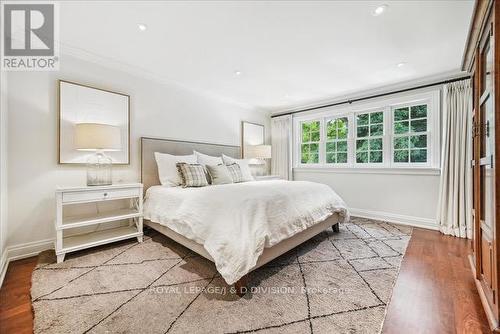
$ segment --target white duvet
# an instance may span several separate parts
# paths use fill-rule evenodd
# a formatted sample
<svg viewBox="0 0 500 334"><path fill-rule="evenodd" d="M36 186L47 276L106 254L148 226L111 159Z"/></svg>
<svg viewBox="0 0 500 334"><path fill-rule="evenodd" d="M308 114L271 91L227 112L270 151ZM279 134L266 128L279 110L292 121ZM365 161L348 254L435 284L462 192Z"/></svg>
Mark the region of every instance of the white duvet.
<svg viewBox="0 0 500 334"><path fill-rule="evenodd" d="M217 185L199 188L189 188L154 186L148 189L144 206L144 215L146 219L166 226L172 230L202 245L213 259L218 271L228 284L232 284L251 270L255 265L264 248L270 247L298 233L336 213L344 220L348 219L348 213L345 203L331 188L326 185L304 181L268 180L222 185Z"/></svg>

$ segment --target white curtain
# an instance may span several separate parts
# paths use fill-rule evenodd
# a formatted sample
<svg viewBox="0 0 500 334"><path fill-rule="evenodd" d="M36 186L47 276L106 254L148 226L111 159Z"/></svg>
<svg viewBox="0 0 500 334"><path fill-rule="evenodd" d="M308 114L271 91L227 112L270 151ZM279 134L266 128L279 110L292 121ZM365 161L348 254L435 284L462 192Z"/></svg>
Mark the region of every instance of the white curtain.
<svg viewBox="0 0 500 334"><path fill-rule="evenodd" d="M445 85L444 89L442 158L439 197L437 218L440 231L445 234L465 238L471 238L472 234L472 171L471 167L472 151L472 91L469 79Z"/></svg>
<svg viewBox="0 0 500 334"><path fill-rule="evenodd" d="M290 115L285 116L275 117L271 119L271 135L272 151L271 170L271 174L278 175L287 180L292 180L291 158L292 138L291 134L292 128L292 116Z"/></svg>

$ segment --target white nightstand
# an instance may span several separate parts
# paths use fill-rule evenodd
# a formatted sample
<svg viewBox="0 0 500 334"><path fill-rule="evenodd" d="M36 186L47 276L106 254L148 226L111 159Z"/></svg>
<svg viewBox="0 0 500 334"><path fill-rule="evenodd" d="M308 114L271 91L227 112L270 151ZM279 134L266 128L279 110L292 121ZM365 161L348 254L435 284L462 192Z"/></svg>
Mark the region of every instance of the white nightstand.
<svg viewBox="0 0 500 334"><path fill-rule="evenodd" d="M255 180L257 181L272 180L282 180L283 178L281 176L277 175L264 175L262 176L255 176Z"/></svg>
<svg viewBox="0 0 500 334"><path fill-rule="evenodd" d="M139 183L132 184L118 184L107 186L60 188L56 189L56 219L55 223L56 233L56 254L58 263L64 261L65 254L71 252L129 238L137 237L138 242L142 242L143 232L143 185ZM64 215L64 207L88 203L96 203L114 200L126 200L130 199L128 207L91 214L81 214L70 216ZM112 222L115 222L128 219L128 226L119 226L80 234L66 235L72 229Z"/></svg>

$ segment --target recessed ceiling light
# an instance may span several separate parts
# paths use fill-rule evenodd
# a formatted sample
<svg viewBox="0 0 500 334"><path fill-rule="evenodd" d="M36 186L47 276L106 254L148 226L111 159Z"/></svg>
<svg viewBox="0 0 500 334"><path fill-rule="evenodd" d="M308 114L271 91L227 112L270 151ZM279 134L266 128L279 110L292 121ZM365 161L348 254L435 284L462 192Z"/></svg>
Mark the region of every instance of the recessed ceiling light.
<svg viewBox="0 0 500 334"><path fill-rule="evenodd" d="M243 73L242 72L237 70L238 71L236 71L233 73L237 76L239 76Z"/></svg>
<svg viewBox="0 0 500 334"><path fill-rule="evenodd" d="M373 16L378 16L382 14L387 10L388 6L389 5L384 4L375 8L375 9L372 13Z"/></svg>
<svg viewBox="0 0 500 334"><path fill-rule="evenodd" d="M397 64L397 68L398 66L400 68L405 66L406 64L406 62L401 62Z"/></svg>
<svg viewBox="0 0 500 334"><path fill-rule="evenodd" d="M139 30L141 31L145 31L147 28L148 27L144 24L141 23L137 25Z"/></svg>

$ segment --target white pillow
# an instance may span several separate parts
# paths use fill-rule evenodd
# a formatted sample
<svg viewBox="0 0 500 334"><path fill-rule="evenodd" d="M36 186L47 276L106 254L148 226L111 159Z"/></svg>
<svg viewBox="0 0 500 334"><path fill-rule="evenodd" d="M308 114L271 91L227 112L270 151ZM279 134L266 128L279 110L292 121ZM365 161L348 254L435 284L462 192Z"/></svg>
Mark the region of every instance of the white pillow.
<svg viewBox="0 0 500 334"><path fill-rule="evenodd" d="M165 153L155 152L155 159L157 163L160 183L165 186L173 187L181 185L181 179L178 172L176 165L178 162L182 162L190 164L194 164L197 163L197 159L194 154L182 156L177 156Z"/></svg>
<svg viewBox="0 0 500 334"><path fill-rule="evenodd" d="M197 163L203 165L216 165L223 164L223 162L222 157L219 157L207 155L196 151L194 151L194 153L197 158Z"/></svg>
<svg viewBox="0 0 500 334"><path fill-rule="evenodd" d="M253 181L255 180L251 173L251 171L249 165L250 159L238 159L232 158L223 154L222 156L224 163L224 164L229 165L233 163L237 163L240 167L242 175L242 182Z"/></svg>

